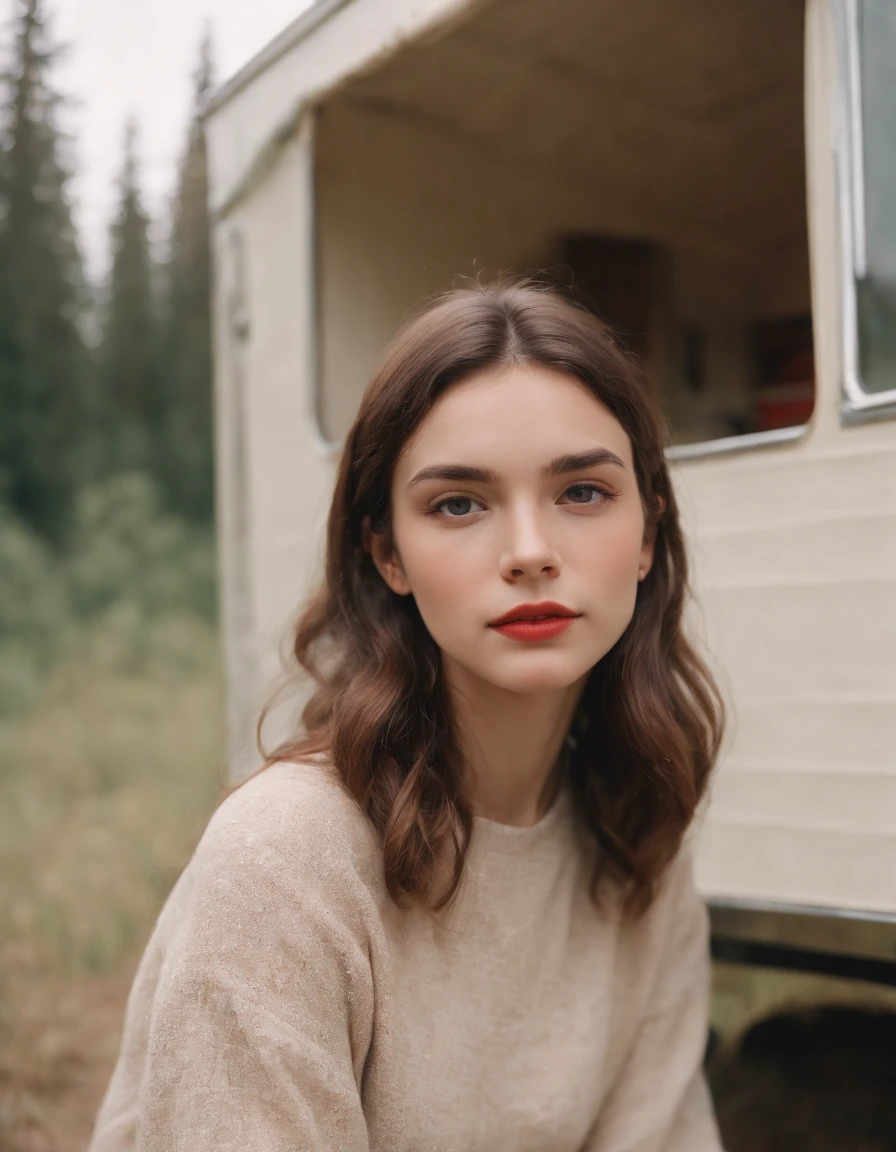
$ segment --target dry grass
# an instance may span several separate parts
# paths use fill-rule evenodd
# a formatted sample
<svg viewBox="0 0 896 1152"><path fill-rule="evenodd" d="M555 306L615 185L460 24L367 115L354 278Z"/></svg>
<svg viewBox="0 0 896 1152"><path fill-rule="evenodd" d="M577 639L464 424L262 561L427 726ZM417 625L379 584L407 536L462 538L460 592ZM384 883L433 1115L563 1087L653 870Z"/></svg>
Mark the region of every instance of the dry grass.
<svg viewBox="0 0 896 1152"><path fill-rule="evenodd" d="M113 619L84 635L82 644L53 672L28 714L0 718L0 1151L8 1152L74 1152L85 1147L95 1113L115 1060L126 996L135 966L164 898L191 851L218 796L224 769L222 688L214 636L210 627L187 617L134 628Z"/></svg>

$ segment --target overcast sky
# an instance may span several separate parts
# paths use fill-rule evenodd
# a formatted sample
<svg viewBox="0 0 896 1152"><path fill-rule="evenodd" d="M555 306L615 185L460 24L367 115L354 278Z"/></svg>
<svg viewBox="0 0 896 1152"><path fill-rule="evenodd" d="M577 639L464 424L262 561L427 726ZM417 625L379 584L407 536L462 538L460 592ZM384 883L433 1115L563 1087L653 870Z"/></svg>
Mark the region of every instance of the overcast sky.
<svg viewBox="0 0 896 1152"><path fill-rule="evenodd" d="M172 192L176 161L183 144L191 99L191 82L205 20L211 19L219 81L227 79L308 6L311 0L45 0L53 19L54 39L68 45L68 56L56 73L56 87L75 99L66 121L76 140L78 174L72 190L89 266L94 276L105 268L107 227L115 204L115 182L120 166L124 121L134 114L141 129L139 155L148 208L158 215ZM16 0L0 0L0 17L4 49L8 42L9 20L16 7Z"/></svg>

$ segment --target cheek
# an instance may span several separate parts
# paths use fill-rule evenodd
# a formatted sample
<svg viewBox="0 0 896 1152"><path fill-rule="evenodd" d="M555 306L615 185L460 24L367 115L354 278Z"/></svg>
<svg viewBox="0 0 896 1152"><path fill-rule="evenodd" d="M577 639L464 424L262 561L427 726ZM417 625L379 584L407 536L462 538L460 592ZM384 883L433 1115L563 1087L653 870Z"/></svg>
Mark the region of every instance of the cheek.
<svg viewBox="0 0 896 1152"><path fill-rule="evenodd" d="M399 549L404 569L419 607L424 616L429 612L444 613L460 607L474 588L477 577L475 559L470 554L470 550L460 547L458 541L451 539L449 534L425 532L418 527L417 531L403 533L399 540Z"/></svg>
<svg viewBox="0 0 896 1152"><path fill-rule="evenodd" d="M627 589L632 582L636 582L641 562L644 528L640 519L607 523L602 530L589 535L586 541L583 555L589 574L595 585L606 592L616 589Z"/></svg>

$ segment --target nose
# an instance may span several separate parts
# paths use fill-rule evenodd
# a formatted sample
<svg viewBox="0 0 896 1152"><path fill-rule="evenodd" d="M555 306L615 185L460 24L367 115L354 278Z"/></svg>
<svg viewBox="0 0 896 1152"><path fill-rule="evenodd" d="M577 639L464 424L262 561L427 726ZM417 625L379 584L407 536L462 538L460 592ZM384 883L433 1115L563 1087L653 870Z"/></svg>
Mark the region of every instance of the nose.
<svg viewBox="0 0 896 1152"><path fill-rule="evenodd" d="M512 582L529 577L547 576L554 577L560 575L561 565L560 557L540 523L536 510L529 508L518 508L508 515L506 537L499 565L501 577Z"/></svg>

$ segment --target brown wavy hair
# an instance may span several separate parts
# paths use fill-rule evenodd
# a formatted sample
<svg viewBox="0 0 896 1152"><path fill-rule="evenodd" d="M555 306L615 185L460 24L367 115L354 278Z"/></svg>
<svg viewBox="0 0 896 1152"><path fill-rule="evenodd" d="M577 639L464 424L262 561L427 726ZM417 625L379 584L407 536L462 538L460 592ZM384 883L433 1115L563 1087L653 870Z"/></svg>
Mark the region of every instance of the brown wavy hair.
<svg viewBox="0 0 896 1152"><path fill-rule="evenodd" d="M447 694L440 675L440 651L423 624L413 598L394 595L377 572L366 545L367 532L390 533L390 489L395 462L439 395L477 368L513 363L537 364L567 372L585 384L628 433L648 532L655 533L654 565L639 586L632 621L619 641L592 669L583 694L567 769L577 811L598 845L592 894L596 900L604 873L622 883L628 909L636 913L649 905L657 878L676 853L707 784L723 731L723 705L710 673L682 631L682 616L687 596L687 560L664 452L664 430L649 388L636 364L596 317L547 286L516 282L454 290L430 303L401 329L368 387L344 447L328 521L325 575L321 587L298 620L291 657L316 685L302 715L303 733L276 748L264 765L324 752L381 837L387 887L394 899L417 896L434 909L448 904L458 889L473 824Z"/></svg>

